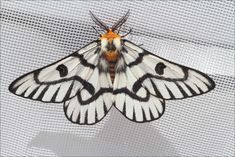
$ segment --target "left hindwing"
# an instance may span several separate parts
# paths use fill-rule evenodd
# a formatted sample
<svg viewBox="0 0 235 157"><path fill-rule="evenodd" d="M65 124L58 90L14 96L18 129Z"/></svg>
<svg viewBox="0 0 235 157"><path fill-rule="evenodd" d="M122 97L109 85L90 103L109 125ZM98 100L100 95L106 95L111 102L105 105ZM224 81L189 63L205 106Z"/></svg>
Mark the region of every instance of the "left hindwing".
<svg viewBox="0 0 235 157"><path fill-rule="evenodd" d="M124 61L126 65L134 75L137 79L135 83L133 84L132 89L135 92L139 90L142 87L146 88L151 94L159 98L166 99L180 99L194 96L202 94L207 92L211 90L216 86L213 80L205 74L194 69L183 66L169 61L165 59L159 57L147 51L128 41L124 40L123 43L123 49L122 54Z"/></svg>
<svg viewBox="0 0 235 157"><path fill-rule="evenodd" d="M95 90L93 94L89 92L86 88L81 88L83 89L79 90L76 96L64 102L64 112L68 120L74 123L83 125L84 124L89 125L94 124L102 120L108 112L112 106L112 84L111 79L109 73L108 73L101 71L99 67L96 67L92 75L87 81L88 82L93 85Z"/></svg>

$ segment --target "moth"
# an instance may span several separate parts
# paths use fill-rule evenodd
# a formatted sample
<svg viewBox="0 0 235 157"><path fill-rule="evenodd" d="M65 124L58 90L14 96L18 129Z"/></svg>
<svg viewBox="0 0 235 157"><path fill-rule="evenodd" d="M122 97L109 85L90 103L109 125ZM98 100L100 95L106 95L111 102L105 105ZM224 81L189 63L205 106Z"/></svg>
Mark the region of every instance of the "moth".
<svg viewBox="0 0 235 157"><path fill-rule="evenodd" d="M110 28L90 11L91 18L105 33L101 34L97 40L93 41L70 55L56 62L44 67L28 73L18 78L9 86L9 90L13 93L22 97L49 103L63 103L64 112L67 119L73 123L84 125L88 125L95 124L103 119L110 109L113 106L123 114L129 120L140 123L153 121L161 117L164 113L166 100L173 100L182 99L199 95L206 93L213 89L215 85L214 81L205 74L197 70L181 65L172 62L156 55L125 39L131 30L124 35L119 34L120 29L129 17L129 11Z"/></svg>

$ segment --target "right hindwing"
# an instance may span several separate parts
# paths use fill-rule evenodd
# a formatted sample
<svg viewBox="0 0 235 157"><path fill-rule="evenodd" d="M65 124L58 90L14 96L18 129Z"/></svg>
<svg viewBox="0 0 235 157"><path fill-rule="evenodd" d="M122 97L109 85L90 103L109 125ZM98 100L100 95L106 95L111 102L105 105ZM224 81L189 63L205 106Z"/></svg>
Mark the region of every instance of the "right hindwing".
<svg viewBox="0 0 235 157"><path fill-rule="evenodd" d="M113 86L114 102L114 106L127 118L132 121L140 123L147 122L155 120L159 118L163 115L165 108L165 101L162 99L154 96L144 87L139 87L138 90L133 91L133 87L135 83L138 79L131 70L131 68L127 66L126 65L125 61L123 56L122 55L116 66L116 71L115 78Z"/></svg>

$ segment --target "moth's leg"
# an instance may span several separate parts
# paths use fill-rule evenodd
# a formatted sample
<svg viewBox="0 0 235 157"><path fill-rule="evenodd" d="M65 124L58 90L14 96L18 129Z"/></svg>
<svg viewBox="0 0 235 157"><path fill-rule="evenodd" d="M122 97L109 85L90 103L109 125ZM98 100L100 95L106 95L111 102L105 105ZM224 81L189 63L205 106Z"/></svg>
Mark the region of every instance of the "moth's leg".
<svg viewBox="0 0 235 157"><path fill-rule="evenodd" d="M124 35L120 37L123 38L132 33L132 29L130 28L129 32L128 32Z"/></svg>

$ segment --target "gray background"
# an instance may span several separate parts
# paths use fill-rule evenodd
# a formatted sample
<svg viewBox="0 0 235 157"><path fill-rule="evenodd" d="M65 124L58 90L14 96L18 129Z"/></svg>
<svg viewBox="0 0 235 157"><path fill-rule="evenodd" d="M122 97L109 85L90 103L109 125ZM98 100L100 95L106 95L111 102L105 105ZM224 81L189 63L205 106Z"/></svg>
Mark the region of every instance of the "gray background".
<svg viewBox="0 0 235 157"><path fill-rule="evenodd" d="M120 155L125 156L130 155L175 156L234 156L234 48L234 1L120 1L38 1L2 1L1 8L1 156L12 155L12 156L33 155L63 156L67 155L80 156L97 155L102 156L107 155L111 156ZM132 28L134 33L128 39L137 44L143 44L142 47L160 56L181 64L195 68L206 73L213 78L216 83L216 89L205 95L178 101L167 101L165 114L158 120L150 123L138 124L129 121L113 108L103 121L93 126L80 126L69 122L64 116L62 104L49 104L33 101L15 96L8 91L8 85L15 79L23 74L56 61L78 49L98 37L92 28L93 23L89 15L89 9L106 22L112 24L129 9L131 10L131 15L126 24L125 29Z"/></svg>

